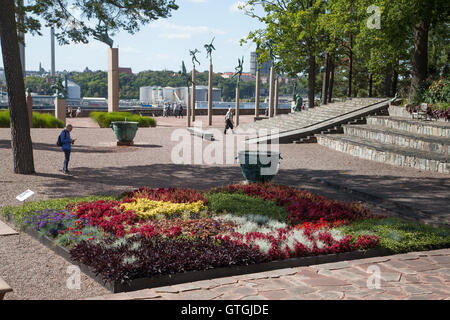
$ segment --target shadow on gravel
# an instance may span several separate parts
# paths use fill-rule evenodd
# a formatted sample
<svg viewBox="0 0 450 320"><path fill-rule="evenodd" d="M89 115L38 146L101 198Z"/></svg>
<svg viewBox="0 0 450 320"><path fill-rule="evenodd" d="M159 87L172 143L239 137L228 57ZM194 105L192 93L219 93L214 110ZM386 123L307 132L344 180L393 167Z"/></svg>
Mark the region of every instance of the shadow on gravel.
<svg viewBox="0 0 450 320"><path fill-rule="evenodd" d="M350 201L367 201L375 204L387 201L396 204L390 208L400 214L404 214L413 218L422 219L426 218L441 222L450 220L448 190L450 190L450 179L444 178L415 178L388 176L350 175L344 171L332 170L307 170L303 169L285 170L281 169L272 182L295 186L336 199ZM244 178L238 165L221 167L217 166L179 165L169 163L167 164L156 164L141 166L137 165L133 166L97 168L82 167L72 168L72 179L63 179L59 176L57 181L53 181L45 185L51 197L72 195L80 192L84 195L105 193L110 194L116 194L144 186L155 187L179 187L205 189L243 182Z"/></svg>
<svg viewBox="0 0 450 320"><path fill-rule="evenodd" d="M161 145L147 144L137 144L131 147L118 147L114 145L108 146L78 146L75 144L72 148L72 153L82 153L103 154L121 152L132 152L142 148L142 149L146 149L161 148ZM56 146L56 140L55 144L43 143L33 143L33 150L48 151L58 152L62 152L60 147ZM11 144L10 140L0 140L0 149L11 149Z"/></svg>

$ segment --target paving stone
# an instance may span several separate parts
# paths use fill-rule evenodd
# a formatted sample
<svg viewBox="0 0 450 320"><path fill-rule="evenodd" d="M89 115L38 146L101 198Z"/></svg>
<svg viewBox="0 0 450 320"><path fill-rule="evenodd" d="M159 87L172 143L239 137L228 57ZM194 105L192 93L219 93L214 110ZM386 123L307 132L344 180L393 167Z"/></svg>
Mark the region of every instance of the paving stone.
<svg viewBox="0 0 450 320"><path fill-rule="evenodd" d="M421 285L424 289L427 289L431 291L436 294L448 296L450 296L450 286L449 284L441 283L430 283Z"/></svg>
<svg viewBox="0 0 450 320"><path fill-rule="evenodd" d="M153 289L158 293L177 293L180 291L172 286L163 286L165 287L160 287Z"/></svg>
<svg viewBox="0 0 450 320"><path fill-rule="evenodd" d="M18 232L7 225L7 224L0 220L0 236L4 236L15 235L19 234Z"/></svg>
<svg viewBox="0 0 450 320"><path fill-rule="evenodd" d="M239 287L234 287L230 292L230 294L234 294L238 296L240 295L242 297L253 295L257 295L258 294L258 290L247 286L241 286Z"/></svg>
<svg viewBox="0 0 450 320"><path fill-rule="evenodd" d="M380 275L382 281L387 282L396 282L400 281L402 274L400 273L386 273L382 272Z"/></svg>
<svg viewBox="0 0 450 320"><path fill-rule="evenodd" d="M406 298L408 300L441 300L445 299L445 297L437 295L431 294L419 294L417 295L412 295Z"/></svg>
<svg viewBox="0 0 450 320"><path fill-rule="evenodd" d="M297 272L298 271L293 268L287 268L285 269L275 270L268 272L270 278L276 278L282 276L295 275Z"/></svg>
<svg viewBox="0 0 450 320"><path fill-rule="evenodd" d="M288 287L286 290L287 294L296 296L301 295L309 294L314 292L318 290L316 289L314 289L308 286L304 286L304 285L302 286Z"/></svg>
<svg viewBox="0 0 450 320"><path fill-rule="evenodd" d="M319 291L318 293L321 298L329 300L338 300L343 298L344 296L344 292L336 291Z"/></svg>
<svg viewBox="0 0 450 320"><path fill-rule="evenodd" d="M403 290L410 295L417 294L430 294L433 292L430 290L426 289L422 286L411 285L407 285L403 287Z"/></svg>
<svg viewBox="0 0 450 320"><path fill-rule="evenodd" d="M434 276L427 275L421 274L420 276L421 282L428 283L441 283L442 281L443 280L439 278Z"/></svg>
<svg viewBox="0 0 450 320"><path fill-rule="evenodd" d="M403 274L401 278L401 283L421 283L422 281L420 277L416 274Z"/></svg>
<svg viewBox="0 0 450 320"><path fill-rule="evenodd" d="M259 295L260 295L270 300L283 300L287 298L288 296L288 292L287 294L286 290L273 290L271 291L265 291L261 292L260 290Z"/></svg>
<svg viewBox="0 0 450 320"><path fill-rule="evenodd" d="M405 254L396 255L395 257L395 260L398 260L402 261L407 260L418 260L419 258L418 254L412 253L407 253Z"/></svg>
<svg viewBox="0 0 450 320"><path fill-rule="evenodd" d="M321 269L330 270L335 270L347 268L351 267L351 263L347 261L341 261L343 262L330 263L322 264L314 266L315 269L323 270Z"/></svg>
<svg viewBox="0 0 450 320"><path fill-rule="evenodd" d="M387 268L396 270L399 269L405 269L409 268L409 265L404 262L405 261L401 261L395 260L393 258L393 260L381 263L381 265L382 265Z"/></svg>
<svg viewBox="0 0 450 320"><path fill-rule="evenodd" d="M434 256L430 258L430 259L436 263L441 265L444 264L450 264L450 256Z"/></svg>
<svg viewBox="0 0 450 320"><path fill-rule="evenodd" d="M194 282L195 283L186 283L175 285L172 286L172 288L179 291L180 292L196 290L198 290L202 288L199 286Z"/></svg>
<svg viewBox="0 0 450 320"><path fill-rule="evenodd" d="M448 255L450 255L450 249L441 249L437 250L427 251L427 254L430 256Z"/></svg>
<svg viewBox="0 0 450 320"><path fill-rule="evenodd" d="M257 288L260 292L263 291L277 290L286 288L291 287L292 283L283 279L263 279L255 281L257 282Z"/></svg>
<svg viewBox="0 0 450 320"><path fill-rule="evenodd" d="M300 268L295 268L293 269L297 271L297 274L295 275L308 278L316 277L317 275L317 270L314 269L309 267L298 267Z"/></svg>
<svg viewBox="0 0 450 320"><path fill-rule="evenodd" d="M220 286L217 287L210 290L212 290L219 293L224 293L231 292L234 287L235 289L236 285L234 284L229 284Z"/></svg>
<svg viewBox="0 0 450 320"><path fill-rule="evenodd" d="M367 279L371 274L365 272L359 269L355 268L351 268L347 269L344 269L333 271L332 275L341 279L344 279L352 281L353 280L358 280Z"/></svg>
<svg viewBox="0 0 450 320"><path fill-rule="evenodd" d="M195 284L196 285L203 289L209 289L214 288L218 286L219 286L219 284L211 280L202 280L200 281L196 281Z"/></svg>
<svg viewBox="0 0 450 320"><path fill-rule="evenodd" d="M233 284L237 282L238 280L236 278L232 277L224 277L220 278L216 278L211 280L220 285Z"/></svg>
<svg viewBox="0 0 450 320"><path fill-rule="evenodd" d="M213 290L199 290L197 291L193 291L183 292L182 295L184 295L186 300L211 300L221 295L221 293L214 292Z"/></svg>
<svg viewBox="0 0 450 320"><path fill-rule="evenodd" d="M331 271L326 269L319 269L318 272L319 275L328 276L333 276L336 274Z"/></svg>
<svg viewBox="0 0 450 320"><path fill-rule="evenodd" d="M143 290L128 292L127 294L133 299L139 300L142 299L148 299L160 297L161 295L156 292L155 290L151 289L143 289Z"/></svg>
<svg viewBox="0 0 450 320"><path fill-rule="evenodd" d="M241 299L242 300L270 300L265 297L261 295L257 295L255 296L247 296Z"/></svg>
<svg viewBox="0 0 450 320"><path fill-rule="evenodd" d="M305 284L310 285L314 287L325 286L345 286L351 284L347 281L348 282L335 278L327 277L321 276L323 277L317 277L312 279L302 280Z"/></svg>
<svg viewBox="0 0 450 320"><path fill-rule="evenodd" d="M353 260L349 262L352 266L358 266L362 264L367 264L367 265L379 263L389 261L392 259L388 257L373 257L371 258L363 259Z"/></svg>

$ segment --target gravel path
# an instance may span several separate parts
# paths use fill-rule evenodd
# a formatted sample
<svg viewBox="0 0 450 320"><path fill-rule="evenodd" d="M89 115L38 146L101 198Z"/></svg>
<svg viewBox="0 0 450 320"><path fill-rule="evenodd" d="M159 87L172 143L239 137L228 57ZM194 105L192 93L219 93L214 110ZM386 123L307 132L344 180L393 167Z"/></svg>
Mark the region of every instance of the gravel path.
<svg viewBox="0 0 450 320"><path fill-rule="evenodd" d="M72 265L61 257L57 255L26 234L20 232L20 235L8 236L4 236L0 237L0 276L13 288L13 292L6 294L5 299L8 300L23 299L32 300L69 299L82 299L86 297L102 294L109 294L109 291L81 272L80 289L68 289L66 281L71 277L70 268L68 274L68 268Z"/></svg>
<svg viewBox="0 0 450 320"><path fill-rule="evenodd" d="M111 129L95 128L88 118L70 119L75 127L71 136L78 139L72 153L70 165L73 176L62 175L61 169L64 155L55 145L60 129L32 129L36 174L28 176L13 174L9 129L0 129L0 205L17 204L16 196L28 188L36 192L32 200L96 194L115 194L142 186L159 187L191 187L201 189L241 182L243 178L238 164L195 164L196 160L192 151L191 164L172 164L171 155L174 147L179 146L179 140L171 141L172 134L186 132L169 123L167 127L143 128L138 130L134 147L117 147ZM422 220L438 221L449 220L449 206L448 194L450 183L447 175L391 166L354 157L314 144L296 145L280 145L282 157L280 170L273 182L293 185L335 198L348 201L362 199L357 192L350 193L328 186L333 183L418 209L427 214ZM71 299L105 294L105 289L83 275L81 291L68 290L65 285L68 275L66 271L69 264L58 256L21 232L20 236L0 237L0 276L16 290L7 299ZM237 147L227 143L222 147L223 138L218 130L214 135L218 140L212 143L203 141L203 148L217 147L216 152L230 155L233 161ZM377 212L383 212L394 215L399 213L378 208L377 199L369 204Z"/></svg>

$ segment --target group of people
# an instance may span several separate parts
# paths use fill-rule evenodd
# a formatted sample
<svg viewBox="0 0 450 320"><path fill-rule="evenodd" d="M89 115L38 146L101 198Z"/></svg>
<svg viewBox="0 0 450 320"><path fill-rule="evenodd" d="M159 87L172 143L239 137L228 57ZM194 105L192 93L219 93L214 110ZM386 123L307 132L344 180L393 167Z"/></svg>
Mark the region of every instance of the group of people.
<svg viewBox="0 0 450 320"><path fill-rule="evenodd" d="M182 118L183 116L183 108L182 104L176 104L166 103L164 106L163 112L163 116L165 117L169 117L170 115L171 110L173 110L173 116L177 118Z"/></svg>
<svg viewBox="0 0 450 320"><path fill-rule="evenodd" d="M68 108L68 114L72 119L73 115L73 107L69 105ZM78 117L81 112L81 107L78 107L76 111L76 115L74 116Z"/></svg>

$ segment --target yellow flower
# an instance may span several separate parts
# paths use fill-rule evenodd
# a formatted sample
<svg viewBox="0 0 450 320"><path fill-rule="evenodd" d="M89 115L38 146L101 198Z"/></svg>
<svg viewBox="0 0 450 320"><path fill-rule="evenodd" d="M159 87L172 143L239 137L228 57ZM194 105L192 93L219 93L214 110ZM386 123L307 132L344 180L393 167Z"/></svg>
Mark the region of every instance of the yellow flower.
<svg viewBox="0 0 450 320"><path fill-rule="evenodd" d="M136 202L122 204L121 207L126 210L130 210L135 211L137 215L141 218L146 219L153 218L158 216L162 216L169 217L176 214L181 214L187 212L197 214L206 209L202 201L199 201L191 203L176 203L161 201L156 201L143 198L139 198L134 201Z"/></svg>

